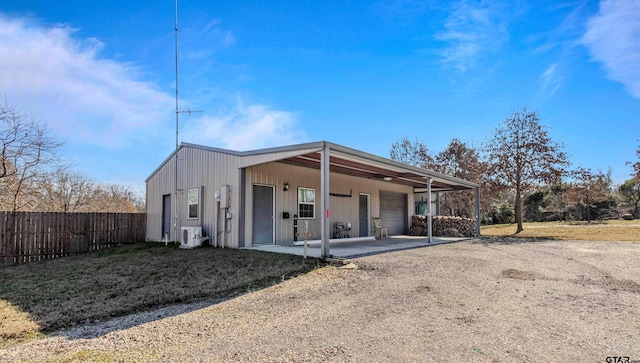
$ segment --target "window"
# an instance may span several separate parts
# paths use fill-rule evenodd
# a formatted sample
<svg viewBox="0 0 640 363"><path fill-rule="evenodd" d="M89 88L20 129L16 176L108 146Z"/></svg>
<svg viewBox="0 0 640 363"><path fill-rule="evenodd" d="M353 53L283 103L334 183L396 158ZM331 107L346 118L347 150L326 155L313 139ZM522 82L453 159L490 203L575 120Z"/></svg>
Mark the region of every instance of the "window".
<svg viewBox="0 0 640 363"><path fill-rule="evenodd" d="M302 188L298 188L298 215L300 219L315 219L315 189L300 187Z"/></svg>
<svg viewBox="0 0 640 363"><path fill-rule="evenodd" d="M191 219L197 219L198 217L199 205L199 190L196 188L192 189L188 189L188 218Z"/></svg>

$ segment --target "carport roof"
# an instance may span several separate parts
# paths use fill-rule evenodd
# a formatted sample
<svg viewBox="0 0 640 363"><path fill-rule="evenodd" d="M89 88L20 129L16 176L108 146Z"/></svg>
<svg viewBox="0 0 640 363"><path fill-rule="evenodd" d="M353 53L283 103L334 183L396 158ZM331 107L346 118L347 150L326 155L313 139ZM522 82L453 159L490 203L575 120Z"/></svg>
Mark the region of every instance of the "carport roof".
<svg viewBox="0 0 640 363"><path fill-rule="evenodd" d="M416 192L427 191L428 179L432 179L432 191L468 190L478 188L478 184L422 168L406 164L386 158L325 141L315 142L241 152L215 148L185 143L180 144L183 146L206 149L213 151L239 156L243 159L241 167L247 167L272 162L279 162L316 169L320 169L321 155L322 150L326 147L330 150L329 160L330 172L371 179L382 180L393 183L412 186Z"/></svg>

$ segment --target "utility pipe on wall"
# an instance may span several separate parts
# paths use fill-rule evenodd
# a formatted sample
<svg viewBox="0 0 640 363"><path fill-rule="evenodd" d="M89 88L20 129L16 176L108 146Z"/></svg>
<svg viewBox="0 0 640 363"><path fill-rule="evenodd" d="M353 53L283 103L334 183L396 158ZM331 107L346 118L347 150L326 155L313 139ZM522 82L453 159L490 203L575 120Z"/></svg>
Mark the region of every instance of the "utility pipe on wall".
<svg viewBox="0 0 640 363"><path fill-rule="evenodd" d="M214 209L214 247L218 247L218 227L219 211L219 207L220 205L219 198L216 202L216 206Z"/></svg>
<svg viewBox="0 0 640 363"><path fill-rule="evenodd" d="M221 243L221 248L223 248L225 247L226 231L227 222L226 215L226 208L225 211L223 214L223 227Z"/></svg>

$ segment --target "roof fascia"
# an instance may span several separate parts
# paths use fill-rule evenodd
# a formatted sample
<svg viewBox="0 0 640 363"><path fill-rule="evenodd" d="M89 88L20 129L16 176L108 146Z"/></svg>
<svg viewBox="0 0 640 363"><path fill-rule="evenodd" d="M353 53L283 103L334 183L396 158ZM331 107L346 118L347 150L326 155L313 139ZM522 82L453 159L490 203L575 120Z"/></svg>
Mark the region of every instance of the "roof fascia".
<svg viewBox="0 0 640 363"><path fill-rule="evenodd" d="M427 178L429 177L453 183L471 188L475 188L479 187L479 184L426 169L414 166L386 158L336 144L327 143L330 149L346 155L356 157L361 159L368 160L403 170L407 170Z"/></svg>

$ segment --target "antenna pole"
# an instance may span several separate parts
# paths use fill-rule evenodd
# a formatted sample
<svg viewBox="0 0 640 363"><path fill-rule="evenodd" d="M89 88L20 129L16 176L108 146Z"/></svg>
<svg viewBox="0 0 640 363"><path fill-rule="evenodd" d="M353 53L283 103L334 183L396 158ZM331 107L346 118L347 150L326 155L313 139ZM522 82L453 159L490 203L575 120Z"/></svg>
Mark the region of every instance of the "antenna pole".
<svg viewBox="0 0 640 363"><path fill-rule="evenodd" d="M178 242L178 193L178 146L179 138L178 140L179 120L179 96L178 87L178 0L175 0L175 115L176 119L175 140L175 186L174 190L175 198L175 204L174 211L175 215L174 220L174 234L175 242Z"/></svg>
<svg viewBox="0 0 640 363"><path fill-rule="evenodd" d="M189 115L194 112L203 112L199 111L186 110L180 111L179 106L178 68L178 0L175 0L175 182L174 187L175 200L174 234L175 242L179 244L178 225L178 194L181 190L178 186L179 176L178 167L179 157L178 159L179 139L179 117L180 113L185 113Z"/></svg>

